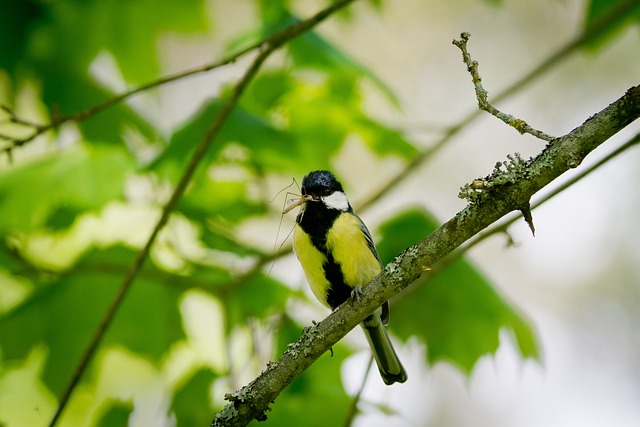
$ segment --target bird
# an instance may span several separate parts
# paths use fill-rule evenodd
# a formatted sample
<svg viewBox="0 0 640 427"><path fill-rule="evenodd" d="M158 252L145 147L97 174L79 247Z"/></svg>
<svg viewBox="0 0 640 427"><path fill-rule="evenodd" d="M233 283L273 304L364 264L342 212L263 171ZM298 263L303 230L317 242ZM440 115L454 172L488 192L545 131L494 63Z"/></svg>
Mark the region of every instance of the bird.
<svg viewBox="0 0 640 427"><path fill-rule="evenodd" d="M358 291L382 271L382 264L369 230L353 210L341 184L331 172L323 170L309 172L302 180L301 189L302 197L296 205L301 205L294 228L293 247L313 294L323 305L334 310L353 295L357 297ZM407 379L407 374L399 359L391 342L385 327L389 319L389 303L385 302L360 324L365 333L384 384L404 383Z"/></svg>

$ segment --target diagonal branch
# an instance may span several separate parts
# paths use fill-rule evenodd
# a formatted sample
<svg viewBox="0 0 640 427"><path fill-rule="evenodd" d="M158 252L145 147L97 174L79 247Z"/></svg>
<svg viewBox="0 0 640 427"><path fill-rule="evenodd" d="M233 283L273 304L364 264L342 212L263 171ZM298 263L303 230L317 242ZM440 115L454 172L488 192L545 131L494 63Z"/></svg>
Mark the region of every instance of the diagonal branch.
<svg viewBox="0 0 640 427"><path fill-rule="evenodd" d="M402 252L368 285L363 287L359 303L355 304L350 300L344 303L322 321L305 330L304 334L275 362L269 364L263 373L243 388L224 397L230 402L214 419L211 426L242 426L254 419L266 419L265 412L281 391L316 360L380 305L402 290L419 277L425 270L469 239L510 212L521 210L523 206L528 205L532 196L566 171L579 166L589 153L640 116L640 85L628 90L622 97L569 133L548 146L536 157L526 162L523 166L526 170L517 180L493 187L485 193L485 197L476 200L420 242Z"/></svg>
<svg viewBox="0 0 640 427"><path fill-rule="evenodd" d="M630 149L640 144L640 132L616 149L592 165L548 193L531 205L531 211L537 208L562 192L575 184L608 162ZM505 232L508 227L520 219L520 215L516 215L504 222L482 232L475 236L473 240L469 241L460 252L465 252L471 247L476 245L485 240L489 237L498 233ZM460 255L454 254L451 258L458 258Z"/></svg>
<svg viewBox="0 0 640 427"><path fill-rule="evenodd" d="M522 217L519 215L513 215L505 221L494 224L490 227L476 235L462 246L457 248L444 258L439 260L434 264L429 272L415 282L421 286L440 272L457 260L461 258L471 249L491 237L498 234L503 233L507 235L511 244L511 238L507 230L513 224ZM534 203L532 203L530 208L532 211L545 203L572 186L593 172L628 150L640 144L640 132L616 149L589 167L546 194ZM416 290L419 286L412 286L392 301L393 306L400 303L404 299L408 298L412 292Z"/></svg>
<svg viewBox="0 0 640 427"><path fill-rule="evenodd" d="M206 152L211 146L243 92L252 80L266 59L286 42L309 30L338 10L349 4L355 0L341 0L331 5L310 18L292 25L276 33L262 46L260 52L235 86L230 96L216 115L206 133L194 152L170 199L164 207L162 213L144 247L138 254L129 271L122 281L116 294L77 366L62 396L58 407L50 423L51 427L55 425L65 408L73 391L94 355L97 349L134 280L141 270L158 235L168 221L171 214L177 205L193 175Z"/></svg>

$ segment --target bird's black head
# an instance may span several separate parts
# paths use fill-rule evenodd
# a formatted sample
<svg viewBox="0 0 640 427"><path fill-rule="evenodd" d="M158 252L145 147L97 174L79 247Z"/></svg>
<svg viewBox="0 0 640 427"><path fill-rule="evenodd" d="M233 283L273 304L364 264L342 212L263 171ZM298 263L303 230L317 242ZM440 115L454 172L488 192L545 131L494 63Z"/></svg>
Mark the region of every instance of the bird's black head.
<svg viewBox="0 0 640 427"><path fill-rule="evenodd" d="M323 170L311 172L304 177L301 186L301 191L303 196L309 196L315 199L328 196L337 191L344 192L341 184L330 171Z"/></svg>
<svg viewBox="0 0 640 427"><path fill-rule="evenodd" d="M322 170L311 172L304 177L302 182L301 191L307 207L312 210L321 209L323 212L327 210L347 211L351 211L351 207L340 183L331 172Z"/></svg>

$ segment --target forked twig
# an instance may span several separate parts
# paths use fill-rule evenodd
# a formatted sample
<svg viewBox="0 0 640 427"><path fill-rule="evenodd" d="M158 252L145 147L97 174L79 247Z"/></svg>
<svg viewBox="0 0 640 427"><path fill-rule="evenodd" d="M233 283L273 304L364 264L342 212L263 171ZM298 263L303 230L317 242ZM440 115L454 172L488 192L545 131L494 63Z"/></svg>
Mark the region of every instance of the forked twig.
<svg viewBox="0 0 640 427"><path fill-rule="evenodd" d="M482 84L482 80L478 70L478 62L473 60L468 51L467 46L470 36L466 31L460 34L460 40L453 40L453 44L457 46L462 51L463 62L467 65L467 69L471 75L479 108L491 114L513 128L522 134L530 134L540 139L550 142L557 138L532 127L523 120L515 117L510 114L500 111L491 104L488 99L488 93Z"/></svg>

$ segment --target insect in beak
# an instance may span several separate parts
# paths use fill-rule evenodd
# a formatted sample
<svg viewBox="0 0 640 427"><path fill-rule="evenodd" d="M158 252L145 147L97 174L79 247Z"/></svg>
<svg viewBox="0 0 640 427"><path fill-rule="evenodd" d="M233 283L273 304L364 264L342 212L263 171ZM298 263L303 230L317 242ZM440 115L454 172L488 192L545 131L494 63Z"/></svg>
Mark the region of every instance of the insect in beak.
<svg viewBox="0 0 640 427"><path fill-rule="evenodd" d="M282 214L286 214L297 207L302 205L306 203L307 201L312 200L311 196L306 195L296 199L289 199L286 204L286 207L283 209Z"/></svg>

